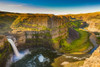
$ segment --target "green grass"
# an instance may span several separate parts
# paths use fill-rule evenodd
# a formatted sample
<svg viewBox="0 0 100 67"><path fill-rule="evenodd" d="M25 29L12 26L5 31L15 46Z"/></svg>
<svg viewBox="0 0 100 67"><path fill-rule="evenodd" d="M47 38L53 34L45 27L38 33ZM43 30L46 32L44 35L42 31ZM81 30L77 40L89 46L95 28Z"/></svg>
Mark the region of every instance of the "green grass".
<svg viewBox="0 0 100 67"><path fill-rule="evenodd" d="M79 36L81 37L73 41L69 44L69 42L68 44L65 38L63 41L62 43L61 41L61 45L63 45L62 49L60 50L64 50L63 51L72 53L73 52L80 52L85 50L89 48L90 45L91 47L91 42L89 40L89 33L85 31L81 30L77 28L75 29L78 33L79 32L80 35Z"/></svg>
<svg viewBox="0 0 100 67"><path fill-rule="evenodd" d="M74 19L70 19L71 26L75 26L73 27L78 28L84 23L81 22L85 22L84 21L76 19L72 20Z"/></svg>

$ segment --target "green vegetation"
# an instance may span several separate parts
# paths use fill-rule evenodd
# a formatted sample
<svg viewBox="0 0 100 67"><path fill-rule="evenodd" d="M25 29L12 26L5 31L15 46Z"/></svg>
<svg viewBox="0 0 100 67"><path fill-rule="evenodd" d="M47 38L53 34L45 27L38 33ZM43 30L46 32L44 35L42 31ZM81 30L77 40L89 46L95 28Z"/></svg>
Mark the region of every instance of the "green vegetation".
<svg viewBox="0 0 100 67"><path fill-rule="evenodd" d="M83 21L81 20L73 20L75 21L72 20L70 21L71 25L72 25L77 28L79 28L82 24Z"/></svg>
<svg viewBox="0 0 100 67"><path fill-rule="evenodd" d="M17 17L13 16L14 17L10 16L4 15L5 16L1 15L0 16L0 34L3 34L11 30L10 26L15 19Z"/></svg>
<svg viewBox="0 0 100 67"><path fill-rule="evenodd" d="M26 39L26 43L24 44L27 48L27 46L29 47L32 46L30 47L35 46L41 46L48 47L48 45L51 49L52 46L49 46L52 44L51 37L50 33L49 32L45 33L43 33L44 32L46 31L42 31L42 33L40 33L39 32L36 34L32 34L32 36L33 38L28 38ZM26 36L28 36L27 33ZM35 37L36 38L34 38L34 37Z"/></svg>
<svg viewBox="0 0 100 67"><path fill-rule="evenodd" d="M11 26L12 29L14 29L22 31L36 31L45 30L49 30L51 29L47 28L46 23L47 18L43 18L43 19L37 16L38 17L30 16L25 15L23 18L23 16L19 16L13 23ZM39 21L39 19L40 19L40 20ZM44 24L43 25L43 23L44 23Z"/></svg>
<svg viewBox="0 0 100 67"><path fill-rule="evenodd" d="M0 65L1 63L5 63L5 61L8 57L7 55L9 55L10 52L12 51L12 49L8 41L5 42L3 46L5 48L1 49L1 52L0 52L0 60L2 60L2 61L0 61ZM1 46L0 48L2 48ZM4 61L4 62L3 62Z"/></svg>
<svg viewBox="0 0 100 67"><path fill-rule="evenodd" d="M92 46L90 41L89 40L89 33L85 31L81 30L77 28L75 29L78 33L79 31L80 36L81 37L75 40L70 43L67 42L66 38L63 38L63 39L60 37L53 39L54 44L55 43L60 43L61 47L60 51L61 50L63 52L68 53L79 52L84 51L90 47L91 46ZM60 41L61 42L59 42L59 41Z"/></svg>
<svg viewBox="0 0 100 67"><path fill-rule="evenodd" d="M52 40L57 43L60 43L61 47L60 51L65 52L65 53L81 52L87 50L91 46L91 42L89 41L89 33L81 29L79 29L81 25L83 25L83 23L84 21L81 20L77 18L77 19L76 18L72 18L70 19L71 26L79 33L79 36L80 38L77 39L73 41L70 43L67 42L67 38L63 38L62 40L61 38L56 38L56 39ZM59 39L60 39L60 40ZM57 41L58 41L58 42ZM60 41L60 42L59 42Z"/></svg>
<svg viewBox="0 0 100 67"><path fill-rule="evenodd" d="M80 19L84 21L89 21L87 22L92 23L92 25L94 25L96 29L99 29L100 31L100 12L97 12L93 13L81 14L69 15L70 16L74 18Z"/></svg>

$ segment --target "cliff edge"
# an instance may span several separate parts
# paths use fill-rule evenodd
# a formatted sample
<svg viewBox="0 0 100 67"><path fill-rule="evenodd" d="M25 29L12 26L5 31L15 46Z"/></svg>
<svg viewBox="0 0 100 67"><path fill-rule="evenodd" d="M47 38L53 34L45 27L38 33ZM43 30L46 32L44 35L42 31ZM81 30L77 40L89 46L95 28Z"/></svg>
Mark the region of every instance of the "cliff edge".
<svg viewBox="0 0 100 67"><path fill-rule="evenodd" d="M91 56L90 58L86 59L82 67L100 67L100 45L94 52Z"/></svg>

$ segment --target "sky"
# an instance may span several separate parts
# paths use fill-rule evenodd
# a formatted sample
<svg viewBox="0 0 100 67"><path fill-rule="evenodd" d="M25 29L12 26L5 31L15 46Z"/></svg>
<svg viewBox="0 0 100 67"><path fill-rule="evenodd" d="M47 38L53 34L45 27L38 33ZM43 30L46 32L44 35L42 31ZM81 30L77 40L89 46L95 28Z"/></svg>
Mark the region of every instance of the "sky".
<svg viewBox="0 0 100 67"><path fill-rule="evenodd" d="M57 15L62 14L72 14L87 13L100 11L100 0L0 0L0 11L5 11L19 13L36 13L49 14L53 14Z"/></svg>

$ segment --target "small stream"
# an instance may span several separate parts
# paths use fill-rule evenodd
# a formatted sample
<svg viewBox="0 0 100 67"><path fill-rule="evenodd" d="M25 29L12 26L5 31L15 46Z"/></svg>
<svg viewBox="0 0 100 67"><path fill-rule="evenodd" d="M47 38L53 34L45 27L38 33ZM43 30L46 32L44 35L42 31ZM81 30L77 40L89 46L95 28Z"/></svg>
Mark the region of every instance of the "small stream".
<svg viewBox="0 0 100 67"><path fill-rule="evenodd" d="M93 48L89 53L90 54L92 54L94 51L95 50L97 49L98 45L96 42L96 35L93 33L92 32L89 38L94 47Z"/></svg>

